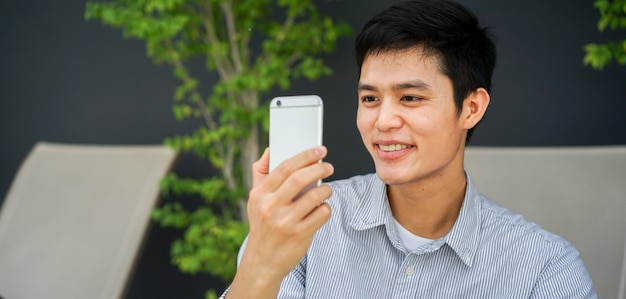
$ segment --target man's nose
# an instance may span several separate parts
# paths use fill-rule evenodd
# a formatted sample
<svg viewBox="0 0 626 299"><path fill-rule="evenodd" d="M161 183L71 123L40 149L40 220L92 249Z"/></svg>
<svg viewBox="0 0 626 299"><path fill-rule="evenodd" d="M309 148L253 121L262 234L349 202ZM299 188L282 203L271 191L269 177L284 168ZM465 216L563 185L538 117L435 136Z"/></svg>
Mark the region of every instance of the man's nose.
<svg viewBox="0 0 626 299"><path fill-rule="evenodd" d="M399 108L388 100L383 102L380 107L376 124L376 128L381 131L387 131L399 128L402 126L402 119L399 112Z"/></svg>

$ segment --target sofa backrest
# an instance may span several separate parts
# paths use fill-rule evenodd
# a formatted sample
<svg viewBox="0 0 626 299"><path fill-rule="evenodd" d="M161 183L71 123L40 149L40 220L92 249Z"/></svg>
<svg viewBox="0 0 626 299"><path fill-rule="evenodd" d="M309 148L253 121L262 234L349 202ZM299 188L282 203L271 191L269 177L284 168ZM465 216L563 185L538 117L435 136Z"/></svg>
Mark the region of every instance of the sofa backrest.
<svg viewBox="0 0 626 299"><path fill-rule="evenodd" d="M494 201L570 241L580 252L593 280L600 298L615 298L624 299L624 290L626 279L626 146L566 147L470 147L466 148L465 167L479 191Z"/></svg>
<svg viewBox="0 0 626 299"><path fill-rule="evenodd" d="M60 298L73 299L95 298L110 299L123 297L133 270L150 221L150 214L159 197L159 181L173 165L178 154L173 150L160 145L150 146L104 146L38 143L23 162L11 186L0 211L0 298Z"/></svg>

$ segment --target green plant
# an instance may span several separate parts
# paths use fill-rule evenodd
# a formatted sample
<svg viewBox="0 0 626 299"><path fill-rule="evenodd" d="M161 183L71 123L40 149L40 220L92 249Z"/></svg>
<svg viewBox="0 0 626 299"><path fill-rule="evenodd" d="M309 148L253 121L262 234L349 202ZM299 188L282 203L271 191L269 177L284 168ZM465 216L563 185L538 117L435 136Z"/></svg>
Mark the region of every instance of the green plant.
<svg viewBox="0 0 626 299"><path fill-rule="evenodd" d="M610 41L601 44L589 43L584 46L585 54L583 61L585 65L589 65L595 69L601 70L614 59L620 65L626 65L626 39L619 41ZM601 15L597 25L599 31L601 32L608 28L612 30L626 29L626 0L595 0L593 5L598 9Z"/></svg>
<svg viewBox="0 0 626 299"><path fill-rule="evenodd" d="M194 153L206 159L217 173L211 177L200 179L181 178L173 172L161 181L164 192L177 196L198 195L205 200L197 209L188 209L178 201L166 204L154 211L153 218L163 226L184 229L184 237L172 245L172 261L185 273L207 272L228 282L234 275L237 250L247 232L246 200L251 184L251 166L268 140L264 138L268 123L267 102L263 97L275 88L288 89L294 79L302 78L314 80L321 76L331 74L331 69L323 63L320 54L333 51L338 37L351 33L349 27L320 14L312 0L114 0L107 2L87 1L85 18L98 20L105 24L122 29L123 36L144 40L148 57L158 64L167 64L173 66L174 74L181 82L174 92L173 113L177 119L200 118L204 124L191 134L166 138L165 144L182 151ZM208 82L200 82L188 67L203 60L206 71L218 73L219 79L207 88Z"/></svg>

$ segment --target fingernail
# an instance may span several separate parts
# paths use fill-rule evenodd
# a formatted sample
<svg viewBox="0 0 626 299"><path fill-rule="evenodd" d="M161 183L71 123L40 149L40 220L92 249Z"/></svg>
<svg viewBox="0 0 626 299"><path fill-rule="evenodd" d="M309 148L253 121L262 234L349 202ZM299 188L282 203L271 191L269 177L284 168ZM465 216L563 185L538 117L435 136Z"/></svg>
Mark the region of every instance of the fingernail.
<svg viewBox="0 0 626 299"><path fill-rule="evenodd" d="M316 155L320 157L322 157L326 155L327 150L325 146L320 146L315 149L315 151Z"/></svg>
<svg viewBox="0 0 626 299"><path fill-rule="evenodd" d="M326 167L329 171L334 172L334 166L333 168L332 164L328 163L324 163Z"/></svg>

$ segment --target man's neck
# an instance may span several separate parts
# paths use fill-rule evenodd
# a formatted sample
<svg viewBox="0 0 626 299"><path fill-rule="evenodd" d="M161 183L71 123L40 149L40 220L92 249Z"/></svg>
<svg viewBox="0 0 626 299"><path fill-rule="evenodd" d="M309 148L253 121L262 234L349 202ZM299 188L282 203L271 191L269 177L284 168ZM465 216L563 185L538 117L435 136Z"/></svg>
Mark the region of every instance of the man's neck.
<svg viewBox="0 0 626 299"><path fill-rule="evenodd" d="M387 189L387 193L393 215L400 224L412 233L425 238L436 239L446 235L452 228L459 214L465 196L466 180L464 170L449 175L437 176L427 180L400 185L390 185Z"/></svg>

